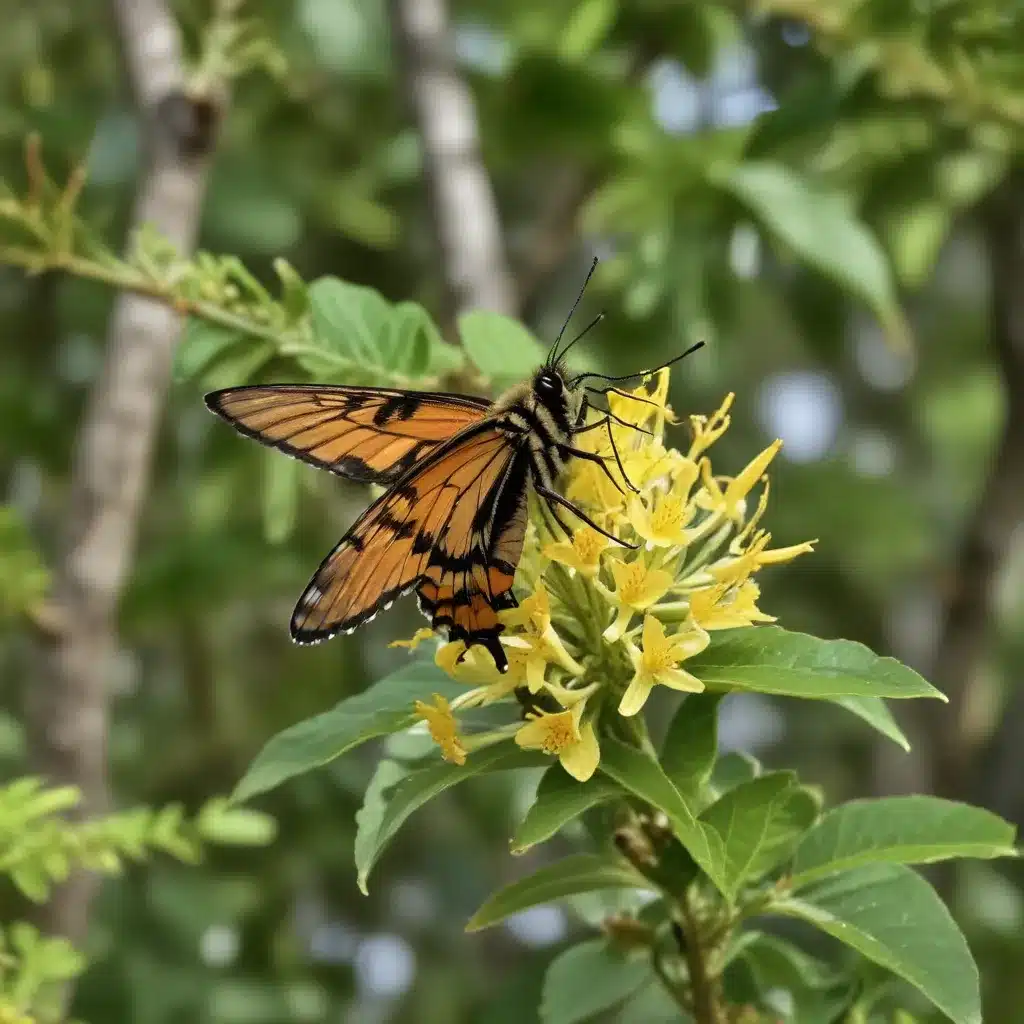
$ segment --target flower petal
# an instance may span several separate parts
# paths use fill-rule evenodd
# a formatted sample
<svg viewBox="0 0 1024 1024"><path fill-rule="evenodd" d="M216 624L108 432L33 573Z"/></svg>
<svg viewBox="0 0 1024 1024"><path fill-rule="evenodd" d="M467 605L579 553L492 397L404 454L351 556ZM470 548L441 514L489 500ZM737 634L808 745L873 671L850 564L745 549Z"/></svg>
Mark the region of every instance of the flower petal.
<svg viewBox="0 0 1024 1024"><path fill-rule="evenodd" d="M560 756L560 763L567 772L578 781L584 782L591 778L596 770L599 762L600 756L599 744L593 722L589 722L581 728L579 741L562 752Z"/></svg>
<svg viewBox="0 0 1024 1024"><path fill-rule="evenodd" d="M414 650L424 641L438 636L428 627L423 627L418 629L411 638L407 639L394 640L387 645L391 648L398 648L402 647Z"/></svg>
<svg viewBox="0 0 1024 1024"><path fill-rule="evenodd" d="M690 673L680 668L673 668L660 671L657 675L656 682L660 684L679 691L698 693L704 691L705 687L702 681Z"/></svg>
<svg viewBox="0 0 1024 1024"><path fill-rule="evenodd" d="M677 660L684 660L700 653L707 647L711 638L705 629L695 625L683 633L675 634L670 641Z"/></svg>
<svg viewBox="0 0 1024 1024"><path fill-rule="evenodd" d="M651 692L654 681L650 676L642 672L637 672L633 677L620 702L618 709L619 713L625 717L630 717L638 713L644 706Z"/></svg>

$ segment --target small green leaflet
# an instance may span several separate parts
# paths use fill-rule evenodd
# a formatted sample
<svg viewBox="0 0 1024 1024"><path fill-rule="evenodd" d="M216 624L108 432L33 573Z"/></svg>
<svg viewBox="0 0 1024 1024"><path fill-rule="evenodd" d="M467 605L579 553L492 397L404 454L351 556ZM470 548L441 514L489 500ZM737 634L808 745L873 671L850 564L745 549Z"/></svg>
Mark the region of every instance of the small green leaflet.
<svg viewBox="0 0 1024 1024"><path fill-rule="evenodd" d="M241 802L272 789L291 778L322 766L361 743L408 727L415 719L413 710L415 699L429 700L433 692L451 698L464 689L431 663L420 661L409 665L369 687L361 693L343 700L326 712L300 722L271 738L251 764L232 795L233 802Z"/></svg>
<svg viewBox="0 0 1024 1024"><path fill-rule="evenodd" d="M679 706L666 734L660 760L663 769L677 789L685 793L696 792L710 778L717 751L717 714L722 695L701 693L687 696Z"/></svg>
<svg viewBox="0 0 1024 1024"><path fill-rule="evenodd" d="M481 774L515 769L541 767L550 763L548 758L539 752L522 750L510 740L474 752L463 765L452 764L436 758L427 766L404 775L391 789L381 792L381 786L373 794L373 802L368 798L358 822L360 829L356 839L358 886L366 894L369 874L386 847L408 817L429 800L455 785Z"/></svg>
<svg viewBox="0 0 1024 1024"><path fill-rule="evenodd" d="M841 194L826 191L781 164L765 162L748 162L711 172L712 182L733 195L773 235L798 256L868 303L886 328L894 344L906 346L909 335L909 329L898 304L895 285L886 253L868 227L858 218L850 200Z"/></svg>
<svg viewBox="0 0 1024 1024"><path fill-rule="evenodd" d="M593 939L567 949L552 961L546 972L540 1009L541 1024L580 1024L622 1003L644 985L656 981L648 956L635 954L630 956L612 947L606 939Z"/></svg>
<svg viewBox="0 0 1024 1024"><path fill-rule="evenodd" d="M546 352L534 335L516 320L488 310L474 310L459 316L458 323L459 334L469 357L482 373L493 379L519 381L528 378L544 361Z"/></svg>
<svg viewBox="0 0 1024 1024"><path fill-rule="evenodd" d="M906 751L911 750L909 741L898 725L884 700L879 697L859 696L832 697L832 702L862 719L883 735L892 740Z"/></svg>
<svg viewBox="0 0 1024 1024"><path fill-rule="evenodd" d="M555 901L568 896L604 888L651 889L651 884L624 859L612 854L581 854L565 858L509 885L492 894L467 923L466 930L471 932L489 927L520 911L530 907Z"/></svg>
<svg viewBox="0 0 1024 1024"><path fill-rule="evenodd" d="M795 774L788 772L772 772L732 788L701 815L701 821L714 829L721 837L724 852L722 874L725 895L733 900L745 882L755 881L774 867L800 835L813 821L818 809L815 802L796 782Z"/></svg>
<svg viewBox="0 0 1024 1024"><path fill-rule="evenodd" d="M675 835L693 858L703 869L721 891L725 892L727 887L723 874L724 858L720 836L715 830L698 821L683 795L672 783L657 761L643 752L614 739L603 739L599 770L617 782L625 789L663 811L668 817Z"/></svg>
<svg viewBox="0 0 1024 1024"><path fill-rule="evenodd" d="M968 947L952 916L929 884L911 869L899 864L873 864L839 874L772 905L772 912L799 918L809 922L912 984L957 1024L978 1024L982 1022L978 971Z"/></svg>
<svg viewBox="0 0 1024 1024"><path fill-rule="evenodd" d="M870 697L908 698L921 697L946 698L916 672L892 658L880 657L862 644L844 640L825 640L773 626L758 626L716 632L707 650L687 661L687 668L710 688L736 689L805 698Z"/></svg>
<svg viewBox="0 0 1024 1024"><path fill-rule="evenodd" d="M912 795L852 801L828 812L804 837L794 854L792 882L798 887L830 874L871 863L886 862L909 864L928 863L953 858L991 858L1016 856L1014 827L989 811L936 797Z"/></svg>
<svg viewBox="0 0 1024 1024"><path fill-rule="evenodd" d="M621 788L609 778L598 774L585 782L579 782L570 776L558 763L548 768L539 784L534 802L517 828L511 843L512 854L519 854L554 835L565 825L591 808L622 794Z"/></svg>

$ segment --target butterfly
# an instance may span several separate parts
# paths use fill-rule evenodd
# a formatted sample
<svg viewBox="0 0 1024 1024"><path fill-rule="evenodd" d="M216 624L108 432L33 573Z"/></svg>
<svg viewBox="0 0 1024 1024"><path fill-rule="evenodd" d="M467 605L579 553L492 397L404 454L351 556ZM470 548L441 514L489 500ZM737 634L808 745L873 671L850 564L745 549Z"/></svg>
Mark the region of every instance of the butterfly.
<svg viewBox="0 0 1024 1024"><path fill-rule="evenodd" d="M413 590L433 629L447 627L449 639L486 648L500 671L508 671L508 660L498 637L503 629L498 613L517 604L512 589L525 538L529 490L542 499L561 529L570 532L559 512L565 510L618 544L634 546L611 535L557 491L558 480L570 459L597 462L621 490L607 463L614 457L623 480L629 484L614 444L611 422L626 423L609 411L587 423L588 395L617 391L613 384L642 374L614 377L593 373L569 374L564 356L602 317L597 317L559 352L562 337L583 294L582 290L544 362L529 379L506 391L495 400L455 394L356 386L277 384L233 387L207 394L206 406L245 435L303 461L353 481L381 484L387 488L358 518L323 561L296 604L289 628L297 643L313 643L354 630ZM573 444L581 433L606 428L614 455L603 457ZM670 366L701 346L701 342L663 365ZM596 378L613 385L602 389L584 383Z"/></svg>

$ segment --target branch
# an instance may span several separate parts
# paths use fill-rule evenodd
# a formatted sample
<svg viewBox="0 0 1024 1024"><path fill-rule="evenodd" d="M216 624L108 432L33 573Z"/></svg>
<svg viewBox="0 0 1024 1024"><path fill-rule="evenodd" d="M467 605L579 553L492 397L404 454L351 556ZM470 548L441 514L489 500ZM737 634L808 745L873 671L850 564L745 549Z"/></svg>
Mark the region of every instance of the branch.
<svg viewBox="0 0 1024 1024"><path fill-rule="evenodd" d="M236 257L199 252L197 260L189 260L169 251L166 240L147 230L139 233L133 249L124 260L102 251L97 255L80 255L57 246L52 235L60 230L49 213L12 199L5 204L0 200L0 223L6 220L35 234L32 245L0 245L0 264L18 266L33 274L58 270L166 305L172 312L195 317L233 332L272 343L278 356L297 359L312 358L320 365L331 364L332 372L340 377L365 373L365 365L316 342L308 310L296 311L291 300L306 305L307 286L285 260L274 261L284 293L276 300ZM373 372L380 382L397 387L431 389L440 385L438 376L410 376L378 365ZM85 227L76 221L64 234L79 234Z"/></svg>
<svg viewBox="0 0 1024 1024"><path fill-rule="evenodd" d="M1024 173L1011 174L981 210L991 281L990 332L1004 386L1006 417L983 491L961 542L952 583L944 604L933 669L934 681L949 697L949 706L929 710L932 784L935 793L952 798L967 798L972 788L975 751L965 730L965 715L975 678L989 649L994 589L1016 527L1024 521L1024 295L1020 283L1024 278Z"/></svg>
<svg viewBox="0 0 1024 1024"><path fill-rule="evenodd" d="M722 1019L720 1011L716 980L709 971L704 944L705 940L698 916L693 907L689 894L685 894L680 901L680 907L683 917L684 952L688 968L690 995L693 1016L696 1024L721 1024Z"/></svg>
<svg viewBox="0 0 1024 1024"><path fill-rule="evenodd" d="M492 187L482 162L476 113L471 93L458 72L453 55L445 0L388 0L392 34L408 99L417 121L422 140L431 212L436 227L450 316L478 307L514 316L516 311L515 293L503 246L500 219Z"/></svg>
<svg viewBox="0 0 1024 1024"><path fill-rule="evenodd" d="M91 392L75 445L61 556L55 570L54 597L62 627L47 653L46 678L32 688L27 712L33 767L53 785L72 784L83 792L85 814L97 815L109 805L107 770L108 687L116 644L116 609L130 571L139 516L148 481L150 458L180 326L179 313L152 299L127 292L118 297L111 317L105 365ZM114 0L113 6L135 102L146 129L147 161L131 219L135 229L150 223L184 253L192 249L198 228L209 162L224 97L189 92L177 26L163 0ZM78 871L43 910L43 928L80 944L86 933L96 877ZM232 7L223 3L219 13L226 18Z"/></svg>

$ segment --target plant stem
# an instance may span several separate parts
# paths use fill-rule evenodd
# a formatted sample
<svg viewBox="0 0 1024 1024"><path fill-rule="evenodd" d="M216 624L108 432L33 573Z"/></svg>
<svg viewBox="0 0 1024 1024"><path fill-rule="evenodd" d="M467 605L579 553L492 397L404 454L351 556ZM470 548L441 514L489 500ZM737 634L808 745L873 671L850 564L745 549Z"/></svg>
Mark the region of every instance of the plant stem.
<svg viewBox="0 0 1024 1024"><path fill-rule="evenodd" d="M684 895L680 903L683 919L685 938L685 951L690 981L690 996L692 1004L692 1011L696 1024L723 1024L716 989L715 980L709 973L702 935L688 895Z"/></svg>
<svg viewBox="0 0 1024 1024"><path fill-rule="evenodd" d="M339 376L359 369L359 364L305 341L301 331L280 327L228 309L212 301L187 297L178 293L173 284L145 274L129 264L113 260L105 262L74 255L18 246L0 246L0 264L19 266L34 274L49 271L63 271L79 278L94 281L164 303L180 314L192 316L218 326L273 343L280 355L289 357L314 356L318 359L335 363ZM436 378L410 378L400 373L375 366L374 373L394 386L428 389L440 383Z"/></svg>
<svg viewBox="0 0 1024 1024"><path fill-rule="evenodd" d="M679 984L670 977L665 967L662 957L657 949L652 949L652 968L665 989L686 1016L693 1016L693 1007L685 992L681 988Z"/></svg>

